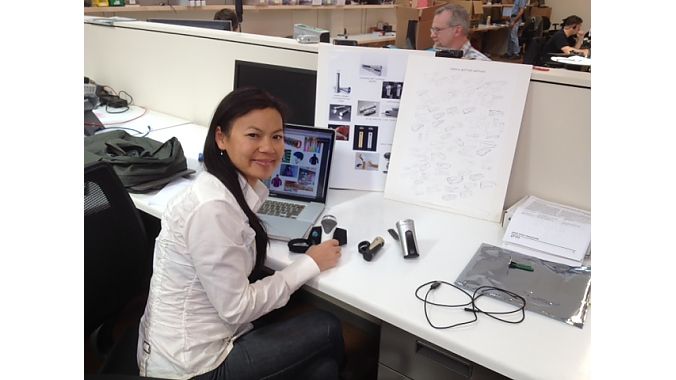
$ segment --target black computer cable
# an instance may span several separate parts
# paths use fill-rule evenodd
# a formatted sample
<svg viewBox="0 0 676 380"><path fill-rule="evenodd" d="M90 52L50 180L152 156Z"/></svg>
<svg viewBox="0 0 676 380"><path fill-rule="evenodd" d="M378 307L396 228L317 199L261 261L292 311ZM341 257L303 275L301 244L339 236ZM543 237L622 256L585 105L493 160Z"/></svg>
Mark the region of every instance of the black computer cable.
<svg viewBox="0 0 676 380"><path fill-rule="evenodd" d="M122 107L111 106L109 102L106 106L105 111L110 114L120 114L125 112L129 110L130 109L128 105L120 106ZM121 109L118 111L113 111L109 108L112 107L116 109Z"/></svg>
<svg viewBox="0 0 676 380"><path fill-rule="evenodd" d="M147 131L144 133L136 129L123 127L111 127L104 129L105 131L116 130L127 130L132 131L142 136L137 136L140 137L146 137L152 130L150 126L147 126ZM97 134L103 130L100 131L96 133Z"/></svg>
<svg viewBox="0 0 676 380"><path fill-rule="evenodd" d="M117 122L102 123L84 122L84 125L97 126L108 127L112 125L123 124L127 123L140 118L145 115L148 111L147 108L141 107L139 107L143 109L143 111L141 115L134 117L130 119Z"/></svg>
<svg viewBox="0 0 676 380"><path fill-rule="evenodd" d="M481 313L500 321L513 324L521 323L525 318L525 310L526 300L519 295L511 291L491 286L481 286L474 290L472 297L472 308L465 308L466 311L470 311L474 313ZM516 309L499 312L500 311L484 311L475 304L477 300L485 295L490 294L490 292L496 292L503 293L515 300L520 301ZM521 313L521 317L517 320L509 320L497 317L494 315L508 315L515 314L517 313Z"/></svg>
<svg viewBox="0 0 676 380"><path fill-rule="evenodd" d="M447 329L475 322L478 318L476 313L474 313L474 319L446 326L438 326L432 323L429 317L427 306L427 304L441 307L456 308L472 305L472 296L465 290L455 285L445 281L430 281L424 284L423 284L416 289L415 294L416 298L424 302L424 314L430 326L436 329ZM440 287L443 284L448 285L458 290L468 297L469 302L458 304L445 304L428 301L428 297L430 293ZM426 292L424 298L420 298L419 292L421 289L429 285L429 287Z"/></svg>
<svg viewBox="0 0 676 380"><path fill-rule="evenodd" d="M463 289L451 283L444 281L430 281L421 285L416 289L415 294L416 298L423 301L425 316L430 326L436 329L447 329L476 322L478 319L478 314L483 314L500 321L513 324L520 323L525 319L525 306L526 302L524 298L508 290L490 286L482 286L476 289L472 295ZM434 324L431 320L427 308L428 304L440 307L457 308L462 307L464 311L472 312L473 319L445 326L439 326ZM477 305L476 301L480 298L492 292L500 292L520 301L516 309L504 311L487 311L482 309ZM468 298L468 302L456 304L448 304L432 302L428 300L429 294L433 291L439 288L442 284L451 286L459 291ZM510 320L498 317L495 315L511 315L515 313L521 313L520 320ZM427 286L429 286L424 296L424 298L420 296L420 290Z"/></svg>
<svg viewBox="0 0 676 380"><path fill-rule="evenodd" d="M127 92L123 90L117 91L108 85L100 85L101 89L99 97L101 104L105 105L105 109L107 113L114 114L124 113L130 109L129 107L133 104L133 97ZM123 94L130 99L123 99L122 94ZM111 108L116 109L122 109L119 111L112 111Z"/></svg>

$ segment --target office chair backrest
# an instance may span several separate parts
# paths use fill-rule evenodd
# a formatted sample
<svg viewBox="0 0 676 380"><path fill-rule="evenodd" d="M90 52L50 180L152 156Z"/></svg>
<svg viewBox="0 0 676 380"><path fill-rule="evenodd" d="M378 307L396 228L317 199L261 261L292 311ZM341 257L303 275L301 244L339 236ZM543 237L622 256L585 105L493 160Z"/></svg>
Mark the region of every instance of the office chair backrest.
<svg viewBox="0 0 676 380"><path fill-rule="evenodd" d="M543 65L543 49L546 42L549 39L545 37L533 37L527 46L523 62L525 64L529 64L539 66Z"/></svg>
<svg viewBox="0 0 676 380"><path fill-rule="evenodd" d="M122 183L109 164L100 161L84 167L84 240L85 336L89 336L96 328L122 310L132 298L147 291L148 266L150 257L149 246L144 227L139 214Z"/></svg>
<svg viewBox="0 0 676 380"><path fill-rule="evenodd" d="M551 22L549 18L550 17L542 16L542 28L543 34L549 30L551 26Z"/></svg>

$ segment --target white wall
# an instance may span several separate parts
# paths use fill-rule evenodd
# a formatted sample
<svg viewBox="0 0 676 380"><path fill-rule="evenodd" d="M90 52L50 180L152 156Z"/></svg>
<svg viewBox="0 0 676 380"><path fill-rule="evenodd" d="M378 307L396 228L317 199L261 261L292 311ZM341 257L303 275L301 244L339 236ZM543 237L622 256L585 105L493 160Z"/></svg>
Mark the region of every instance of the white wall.
<svg viewBox="0 0 676 380"><path fill-rule="evenodd" d="M201 37L160 32L169 31L188 33L196 28L142 22L124 23L130 26L143 25L145 29L135 29L124 27L110 27L86 24L84 41L85 75L99 83L109 85L117 91L124 90L133 95L135 103L158 111L190 120L207 126L218 102L233 89L235 59L316 70L317 61L316 47L308 48L289 39L204 29ZM266 42L278 47L265 46ZM258 45L252 44L252 37Z"/></svg>
<svg viewBox="0 0 676 380"><path fill-rule="evenodd" d="M533 195L584 209L591 210L591 88L562 85L553 85L542 81L531 80L528 91L520 132L505 203L509 207L526 194ZM574 111L574 117L561 117L563 108Z"/></svg>
<svg viewBox="0 0 676 380"><path fill-rule="evenodd" d="M545 5L552 8L552 23L561 23L561 20L571 15L577 15L583 19L583 29L588 30L591 26L592 19L591 18L591 0L546 0Z"/></svg>

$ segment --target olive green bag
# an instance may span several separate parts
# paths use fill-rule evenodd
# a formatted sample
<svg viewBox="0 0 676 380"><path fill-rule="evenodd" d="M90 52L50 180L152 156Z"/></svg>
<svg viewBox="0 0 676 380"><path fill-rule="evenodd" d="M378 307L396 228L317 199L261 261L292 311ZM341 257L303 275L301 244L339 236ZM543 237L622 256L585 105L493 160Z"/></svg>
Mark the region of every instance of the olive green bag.
<svg viewBox="0 0 676 380"><path fill-rule="evenodd" d="M194 173L195 171L187 168L187 162L180 143L177 138L173 137L164 143L159 142L147 137L134 137L123 131L119 130L101 133L84 138L84 165L96 161L103 161L109 163L129 192L143 193L159 189L176 178Z"/></svg>

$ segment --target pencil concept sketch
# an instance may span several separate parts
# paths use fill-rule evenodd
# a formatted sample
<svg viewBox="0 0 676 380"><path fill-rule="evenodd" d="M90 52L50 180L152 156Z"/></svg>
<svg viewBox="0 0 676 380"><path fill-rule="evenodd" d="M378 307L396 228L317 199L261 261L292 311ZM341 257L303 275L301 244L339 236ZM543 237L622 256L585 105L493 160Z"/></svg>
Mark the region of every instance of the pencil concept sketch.
<svg viewBox="0 0 676 380"><path fill-rule="evenodd" d="M393 144L393 149L385 192L386 197L443 209L483 219L499 221L509 178L530 77L530 68L520 65L411 56L405 80L408 87L401 102Z"/></svg>

